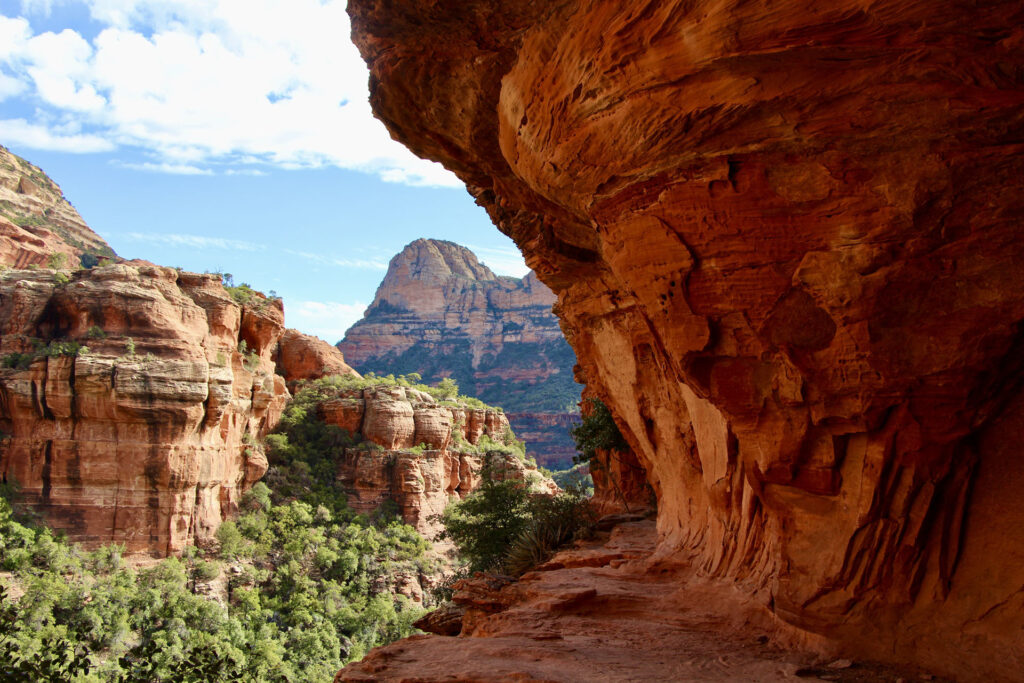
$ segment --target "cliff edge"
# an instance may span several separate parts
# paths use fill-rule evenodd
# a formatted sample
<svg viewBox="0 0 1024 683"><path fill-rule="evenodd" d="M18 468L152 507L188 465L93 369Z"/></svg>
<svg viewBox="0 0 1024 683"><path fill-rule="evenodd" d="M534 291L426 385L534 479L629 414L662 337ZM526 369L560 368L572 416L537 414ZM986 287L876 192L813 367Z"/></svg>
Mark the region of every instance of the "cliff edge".
<svg viewBox="0 0 1024 683"><path fill-rule="evenodd" d="M456 172L558 298L557 309L588 385L612 409L658 497L658 553L682 557L703 575L734 583L783 620L853 655L918 664L969 680L1012 680L1024 665L1024 513L1015 503L1024 491L1024 392L1024 290L1018 284L1024 256L1024 157L1018 152L1024 125L1024 10L1017 1L979 4L838 1L825 7L810 2L472 2L449 8L423 0L351 0L353 38L371 67L371 104L396 138Z"/></svg>

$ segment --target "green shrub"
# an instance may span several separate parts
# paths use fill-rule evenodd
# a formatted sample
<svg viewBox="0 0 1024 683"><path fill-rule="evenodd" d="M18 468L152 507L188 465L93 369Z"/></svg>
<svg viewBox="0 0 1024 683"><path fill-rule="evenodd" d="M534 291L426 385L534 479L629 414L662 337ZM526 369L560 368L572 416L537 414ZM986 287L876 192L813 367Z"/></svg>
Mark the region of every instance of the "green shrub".
<svg viewBox="0 0 1024 683"><path fill-rule="evenodd" d="M603 402L595 398L587 399L591 409L585 413L580 424L569 431L574 439L579 456L574 458L574 463L590 462L598 450L612 450L626 451L629 447L613 419L611 412Z"/></svg>
<svg viewBox="0 0 1024 683"><path fill-rule="evenodd" d="M215 562L203 560L197 560L193 567L192 573L195 580L202 581L211 581L217 578L220 574L220 566Z"/></svg>
<svg viewBox="0 0 1024 683"><path fill-rule="evenodd" d="M14 352L4 356L2 360L3 367L8 368L15 368L23 370L28 369L36 356L31 353L24 353Z"/></svg>
<svg viewBox="0 0 1024 683"><path fill-rule="evenodd" d="M92 325L88 330L85 336L89 339L98 340L105 339L107 336L106 332L100 327L97 325Z"/></svg>
<svg viewBox="0 0 1024 683"><path fill-rule="evenodd" d="M67 255L63 253L51 253L47 259L47 268L55 270L60 270L66 268L67 259Z"/></svg>
<svg viewBox="0 0 1024 683"><path fill-rule="evenodd" d="M481 571L503 571L509 573L521 573L538 562L545 560L556 549L585 532L592 523L588 501L575 490L554 496L531 495L525 483L506 478L494 458L486 458L481 474L481 486L464 500L451 505L437 518L444 527L437 540L449 539L456 547L465 574Z"/></svg>

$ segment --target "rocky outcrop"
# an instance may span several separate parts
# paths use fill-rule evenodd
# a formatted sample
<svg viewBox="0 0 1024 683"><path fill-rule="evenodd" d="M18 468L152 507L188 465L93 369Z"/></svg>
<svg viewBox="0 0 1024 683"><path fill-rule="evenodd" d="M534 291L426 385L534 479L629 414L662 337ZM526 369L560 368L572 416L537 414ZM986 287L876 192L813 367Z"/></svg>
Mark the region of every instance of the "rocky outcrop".
<svg viewBox="0 0 1024 683"><path fill-rule="evenodd" d="M338 465L338 481L348 496L348 505L358 513L371 514L392 500L397 506L403 519L430 539L441 528L429 518L441 513L450 502L462 499L479 486L481 469L486 458L491 458L496 476L522 481L539 493L554 494L559 489L551 480L538 472L535 465L504 447L514 439L505 415L493 408L477 409L455 401L438 402L431 395L411 387L379 385L361 389L349 390L318 405L318 414L324 422L341 428L364 442L347 450Z"/></svg>
<svg viewBox="0 0 1024 683"><path fill-rule="evenodd" d="M657 571L645 571L655 552L656 533L652 521L623 523L595 540L564 551L512 584L507 577L482 574L455 584L454 606L433 612L418 621L416 626L440 635L416 636L370 652L366 658L343 669L334 681L371 682L384 680L531 681L695 681L708 682L822 680L849 682L935 680L932 674L828 657L820 659L787 652L782 646L792 645L794 633L781 633L771 616L734 587L698 578L681 566L659 562Z"/></svg>
<svg viewBox="0 0 1024 683"><path fill-rule="evenodd" d="M70 540L90 546L120 542L130 551L167 555L210 539L223 518L233 512L241 493L264 474L268 462L254 442L277 422L288 396L284 380L275 374L271 356L284 329L280 302L257 297L244 307L233 302L216 275L201 275L134 261L66 274L47 270L9 271L0 276L0 428L6 435L0 446L0 475L5 483L18 485L24 502L38 511L49 526L66 532Z"/></svg>
<svg viewBox="0 0 1024 683"><path fill-rule="evenodd" d="M571 374L575 359L550 309L556 298L532 273L521 280L497 276L468 249L447 241L418 239L393 258L386 275L363 319L350 328L338 346L355 369L365 373L398 374L419 373L429 383L448 377L454 378L464 393L506 409L516 433L531 432L531 450L542 464L567 466L575 449L565 424L569 424L580 392Z"/></svg>
<svg viewBox="0 0 1024 683"><path fill-rule="evenodd" d="M396 138L456 172L558 298L558 311L589 385L612 408L657 494L660 553L684 556L705 575L733 581L784 620L854 653L929 665L965 679L1008 680L1020 675L1024 621L1024 513L1013 503L1024 490L1024 395L1024 291L1017 282L1024 257L1022 122L1024 39L1021 4L808 2L476 2L447 8L420 0L352 0L353 36L371 67L372 104Z"/></svg>
<svg viewBox="0 0 1024 683"><path fill-rule="evenodd" d="M332 375L343 376L359 376L346 362L343 354L336 348L319 338L301 333L293 329L286 329L278 342L274 358L277 373L283 376L292 390L301 380L310 380Z"/></svg>
<svg viewBox="0 0 1024 683"><path fill-rule="evenodd" d="M37 167L0 146L0 265L24 268L31 265L44 266L48 264L64 266L95 265L101 257L114 258L115 254L106 242L89 228L75 209L67 200L58 186Z"/></svg>

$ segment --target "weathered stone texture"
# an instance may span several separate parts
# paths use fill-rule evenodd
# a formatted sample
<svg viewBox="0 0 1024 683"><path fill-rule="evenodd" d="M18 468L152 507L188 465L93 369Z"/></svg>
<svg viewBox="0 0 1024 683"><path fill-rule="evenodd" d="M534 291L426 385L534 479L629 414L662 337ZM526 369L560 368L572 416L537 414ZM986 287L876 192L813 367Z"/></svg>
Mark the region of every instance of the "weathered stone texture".
<svg viewBox="0 0 1024 683"><path fill-rule="evenodd" d="M439 405L432 396L413 388L394 386L379 386L349 391L343 397L322 402L318 408L319 418L367 441L360 446L346 449L343 460L338 463L338 481L348 495L349 506L360 513L371 514L390 501L396 503L404 520L430 538L441 528L429 518L441 513L449 503L464 498L480 485L480 472L487 449L481 437L485 436L495 442L503 442L509 427L507 418L495 409L469 409L462 405ZM528 483L536 491L553 495L559 488L548 478L539 473L535 465L515 455L494 453L495 467L499 475Z"/></svg>
<svg viewBox="0 0 1024 683"><path fill-rule="evenodd" d="M1021 412L1024 233L1024 158L1018 149L1024 132L1024 10L1020 3L810 2L469 2L447 8L420 1L352 0L353 36L371 67L372 106L394 135L418 153L453 168L558 298L560 317L589 385L615 412L658 498L661 552L685 555L706 574L737 582L787 622L825 636L855 654L929 664L950 675L985 680L1014 678L1024 663L1024 544L1013 502L1024 492Z"/></svg>
<svg viewBox="0 0 1024 683"><path fill-rule="evenodd" d="M531 273L521 279L497 276L468 249L450 242L420 238L406 246L389 264L389 269L363 319L350 328L338 346L357 370L382 374L419 373L428 384L449 376L457 381L463 393L504 408L517 434L528 434L532 452L543 465L566 466L574 451L567 427L576 418L572 411L580 394L571 374L575 359L551 310L556 296Z"/></svg>
<svg viewBox="0 0 1024 683"><path fill-rule="evenodd" d="M25 501L41 512L47 525L67 532L69 539L90 546L115 542L130 550L164 555L179 552L188 544L210 540L223 518L235 511L239 495L266 472L267 461L259 449L242 441L261 437L277 422L289 394L283 381L268 358L284 328L280 304L259 300L250 308L236 305L221 286L219 276L193 274L136 261L73 273L64 285L53 271L9 271L0 277L0 354L13 362L13 353L31 353L38 344L80 342L90 349L77 355L37 355L27 368L0 368L0 428L8 435L0 445L0 476L19 485ZM244 356L237 349L244 335L254 355Z"/></svg>

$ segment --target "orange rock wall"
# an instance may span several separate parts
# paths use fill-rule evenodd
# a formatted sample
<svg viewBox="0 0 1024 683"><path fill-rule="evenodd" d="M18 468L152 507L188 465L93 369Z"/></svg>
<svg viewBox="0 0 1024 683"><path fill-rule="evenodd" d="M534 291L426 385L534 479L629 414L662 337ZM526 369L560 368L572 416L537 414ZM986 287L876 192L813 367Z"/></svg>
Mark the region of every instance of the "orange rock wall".
<svg viewBox="0 0 1024 683"><path fill-rule="evenodd" d="M431 396L414 388L380 386L348 392L345 396L323 402L318 409L320 418L364 439L367 443L346 450L344 458L338 465L338 481L347 494L349 507L360 513L371 514L390 500L396 503L404 520L430 539L441 529L430 517L441 514L449 503L464 498L479 486L481 469L486 448L480 437L501 443L510 427L505 415L493 409L475 409L462 405L440 405ZM535 466L512 455L494 455L500 460L495 464L498 475L529 483L534 490L550 494L559 491L556 485L538 472Z"/></svg>
<svg viewBox="0 0 1024 683"><path fill-rule="evenodd" d="M538 461L553 468L567 467L575 450L567 428L576 418L567 409L579 400L579 386L573 381L572 368L576 361L551 310L556 296L531 273L521 279L497 276L468 249L452 242L418 238L390 260L389 269L363 319L352 326L338 346L357 370L381 375L419 373L428 384L449 376L456 381L463 393L504 408L517 434L526 439Z"/></svg>
<svg viewBox="0 0 1024 683"><path fill-rule="evenodd" d="M77 266L84 254L95 264L98 258L115 256L114 252L102 238L90 229L56 184L37 167L0 146L0 265L22 268L32 265L45 266L52 254L64 254L66 267Z"/></svg>
<svg viewBox="0 0 1024 683"><path fill-rule="evenodd" d="M420 0L352 0L353 37L370 65L372 106L396 138L454 170L558 297L558 310L585 377L618 417L658 497L661 552L688 555L708 574L737 582L790 623L827 636L852 654L928 664L964 678L1010 680L1024 663L1024 537L1017 533L1024 461L1020 456L1024 294L1019 282L1024 255L1024 159L1019 150L1024 128L1024 10L1019 3L799 2L471 2L447 8Z"/></svg>
<svg viewBox="0 0 1024 683"><path fill-rule="evenodd" d="M285 377L290 388L294 389L295 385L302 380L310 380L332 375L346 376L359 375L345 361L343 354L336 348L316 337L304 334L293 329L286 329L279 340L273 359L278 373Z"/></svg>
<svg viewBox="0 0 1024 683"><path fill-rule="evenodd" d="M53 271L9 271L0 277L0 356L31 351L34 341L77 341L88 346L88 352L73 356L37 357L27 369L0 368L0 428L7 436L0 444L0 477L19 485L25 501L40 512L48 525L66 532L70 540L90 545L122 543L129 550L164 555L180 552L186 545L209 540L224 517L232 513L242 492L263 475L268 465L261 451L246 441L260 437L277 422L288 396L283 378L275 375L271 355L284 329L280 303L267 301L242 308L231 300L216 276L181 272L140 261L72 273L70 282L61 285ZM243 339L253 354L245 356L236 350Z"/></svg>

